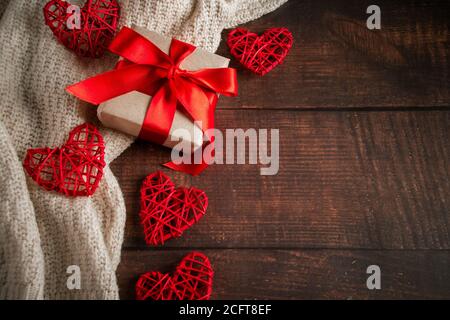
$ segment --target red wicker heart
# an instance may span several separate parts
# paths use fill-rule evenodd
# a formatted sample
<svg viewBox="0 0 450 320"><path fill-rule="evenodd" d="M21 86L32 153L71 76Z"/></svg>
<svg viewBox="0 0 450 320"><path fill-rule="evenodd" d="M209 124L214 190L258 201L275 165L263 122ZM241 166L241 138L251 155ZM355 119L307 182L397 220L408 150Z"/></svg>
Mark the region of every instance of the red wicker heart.
<svg viewBox="0 0 450 320"><path fill-rule="evenodd" d="M23 164L26 171L37 184L49 191L56 191L65 195L72 196L90 196L95 192L103 175L103 169L105 165L104 156L104 143L103 138L95 126L88 123L75 127L70 133L67 142L60 148L41 148L28 150Z"/></svg>
<svg viewBox="0 0 450 320"><path fill-rule="evenodd" d="M145 240L148 245L161 245L167 240L181 236L183 232L189 228L194 224L205 214L208 204L208 199L204 191L194 188L186 188L182 187L176 188L170 178L161 172L158 171L147 176L142 185L141 190L141 206L140 217L144 230Z"/></svg>
<svg viewBox="0 0 450 320"><path fill-rule="evenodd" d="M196 252L192 252L185 257L177 267L173 275L167 274L163 274L159 272L149 272L141 275L136 285L136 300L209 300L212 291L213 271L209 260L204 254Z"/></svg>
<svg viewBox="0 0 450 320"><path fill-rule="evenodd" d="M71 3L62 0L51 0L45 5L44 10L45 23L49 26L52 31L61 43L69 49L73 50L77 55L87 57L101 57L115 35L120 13L120 7L117 0L87 0L84 6L80 10L80 29L70 29L67 23L73 16L73 12L66 12Z"/></svg>
<svg viewBox="0 0 450 320"><path fill-rule="evenodd" d="M272 28L268 29L260 36L245 29L241 28L236 28L228 34L227 43L233 56L245 67L251 71L259 75L264 75L270 71L279 64L283 62L293 43L293 37L290 31L285 28Z"/></svg>

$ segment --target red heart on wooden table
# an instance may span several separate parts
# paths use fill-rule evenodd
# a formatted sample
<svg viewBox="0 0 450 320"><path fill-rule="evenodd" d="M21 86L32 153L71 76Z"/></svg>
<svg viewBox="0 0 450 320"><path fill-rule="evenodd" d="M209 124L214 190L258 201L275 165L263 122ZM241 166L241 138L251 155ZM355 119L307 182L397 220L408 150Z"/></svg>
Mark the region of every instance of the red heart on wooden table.
<svg viewBox="0 0 450 320"><path fill-rule="evenodd" d="M75 12L67 12L71 4L63 0L51 0L45 6L43 10L46 23L61 43L69 49L74 51L77 55L87 57L101 57L115 35L120 13L120 8L117 0L87 0L84 6L80 8L80 28L69 28L68 21L73 22Z"/></svg>
<svg viewBox="0 0 450 320"><path fill-rule="evenodd" d="M209 260L204 254L196 252L192 252L185 257L177 267L173 275L160 273L155 271L142 274L136 284L136 300L209 300L212 290L213 271Z"/></svg>
<svg viewBox="0 0 450 320"><path fill-rule="evenodd" d="M23 164L26 171L37 184L49 191L53 190L68 196L88 196L94 193L103 175L103 169L105 165L104 156L104 143L103 138L95 126L88 123L75 127L70 133L67 142L60 148L40 148L28 150Z"/></svg>
<svg viewBox="0 0 450 320"><path fill-rule="evenodd" d="M264 75L270 71L279 64L283 62L293 43L293 37L290 31L285 28L272 28L268 29L260 36L245 29L241 28L236 28L229 33L227 41L231 54L245 67L251 71L259 75Z"/></svg>
<svg viewBox="0 0 450 320"><path fill-rule="evenodd" d="M148 245L159 245L172 238L181 236L183 232L189 228L194 224L205 214L208 204L208 199L204 191L192 187L188 188L180 187L176 188L170 178L160 171L158 171L147 176L144 181L141 188L141 206L140 217L144 230L145 240Z"/></svg>

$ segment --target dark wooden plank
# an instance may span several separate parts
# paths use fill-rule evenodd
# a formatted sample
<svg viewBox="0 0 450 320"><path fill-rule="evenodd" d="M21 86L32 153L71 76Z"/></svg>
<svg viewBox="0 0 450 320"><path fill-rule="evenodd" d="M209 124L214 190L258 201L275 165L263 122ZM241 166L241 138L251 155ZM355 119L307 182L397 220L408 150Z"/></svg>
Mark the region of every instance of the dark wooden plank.
<svg viewBox="0 0 450 320"><path fill-rule="evenodd" d="M343 250L203 250L210 259L215 271L212 299L423 299L450 298L450 255L448 251L365 251ZM118 270L120 293L121 299L134 299L134 286L140 274L153 270L164 272L170 272L188 251L170 250L124 251L122 261ZM366 286L367 276L366 272L368 265L378 265L381 269L381 290L368 290Z"/></svg>
<svg viewBox="0 0 450 320"><path fill-rule="evenodd" d="M425 248L450 249L450 191L449 166L450 146L448 142L450 118L450 111L416 112L324 112L220 110L217 114L217 128L280 128L280 170L276 176L260 176L259 167L254 165L216 165L209 168L200 176L192 178L186 175L167 170L177 183L203 188L209 196L210 204L207 215L181 238L168 242L165 247L244 248L335 248L408 249ZM125 247L144 247L144 243L138 216L140 183L148 173L160 168L159 163L169 160L170 150L145 142L137 142L111 165L118 179L127 202L128 217L126 229Z"/></svg>
<svg viewBox="0 0 450 320"><path fill-rule="evenodd" d="M261 32L267 28L277 26L286 26L294 33L295 43L284 64L262 78L240 69L239 76L240 93L238 98L221 98L219 108L240 107L238 108L280 108L401 107L419 106L423 107L450 106L449 75L450 31L448 15L450 5L449 1L389 1L385 0L377 1L382 13L382 30L369 31L366 27L366 8L374 2L366 0L339 1L329 0L325 1L290 1L276 11L245 25L252 31ZM223 41L218 53L231 57L226 45ZM226 39L228 31L224 31L221 38ZM233 61L232 66L239 67L237 63Z"/></svg>

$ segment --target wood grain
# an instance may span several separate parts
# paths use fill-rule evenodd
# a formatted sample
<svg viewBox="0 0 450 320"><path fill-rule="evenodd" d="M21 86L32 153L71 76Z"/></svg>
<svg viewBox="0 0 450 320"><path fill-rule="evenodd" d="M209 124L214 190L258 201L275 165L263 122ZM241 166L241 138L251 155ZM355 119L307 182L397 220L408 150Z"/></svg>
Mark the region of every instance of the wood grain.
<svg viewBox="0 0 450 320"><path fill-rule="evenodd" d="M212 299L419 299L423 298L434 299L450 299L450 255L448 251L363 251L341 250L202 250L210 259L215 271ZM171 272L177 264L189 251L181 250L132 250L124 252L118 274L121 299L134 299L134 286L140 274L153 270L164 272ZM367 266L377 264L381 270L381 290L368 290L366 286L367 274Z"/></svg>
<svg viewBox="0 0 450 320"><path fill-rule="evenodd" d="M425 107L448 106L450 102L449 54L450 50L450 23L448 17L450 6L449 1L378 1L382 14L382 29L370 31L363 29L367 20L366 8L373 3L367 0L357 0L342 2L333 0L323 1L290 1L280 9L244 26L255 32L261 32L267 28L277 26L289 27L294 36L294 45L285 62L264 77L258 77L242 69L237 63L233 62L233 66L239 68L239 96L235 98L221 97L218 108L250 108L254 109L279 108L312 109L321 108L348 108ZM223 41L218 53L230 57L227 45ZM222 38L226 38L228 31L223 31Z"/></svg>
<svg viewBox="0 0 450 320"><path fill-rule="evenodd" d="M196 186L205 190L210 200L209 208L204 218L181 238L167 243L165 247L251 248L255 247L312 248L364 248L379 249L450 248L450 185L449 166L450 146L448 142L450 111L418 112L322 112L219 110L217 117L217 128L280 128L280 170L276 176L261 176L257 165L216 165L207 169L200 177L191 178L179 173L168 171L177 183ZM148 173L161 168L158 164L168 160L170 154L167 150L145 142L137 142L112 164L126 199L128 217L126 230L125 247L143 247L144 243L138 217L140 183Z"/></svg>
<svg viewBox="0 0 450 320"><path fill-rule="evenodd" d="M295 38L294 45L285 62L264 77L259 77L244 70L233 60L231 65L239 69L239 96L235 98L220 97L216 118L217 128L280 128L280 170L277 176L260 176L258 165L214 165L197 178L166 170L177 184L198 186L209 194L210 205L205 217L179 239L170 241L162 248L146 248L138 218L140 184L147 174L161 168L160 164L169 160L170 150L145 142L138 141L111 165L123 191L127 207L127 221L122 261L117 272L122 298L133 298L134 284L141 273L152 270L170 271L185 254L193 250L203 250L211 259L216 272L213 299L359 299L450 298L450 146L449 142L450 124L449 58L450 52L450 2L425 0L377 1L382 13L382 30L369 31L364 28L367 17L366 8L374 2L368 0L324 1L291 0L279 9L244 26L255 32L278 26L289 27ZM382 272L382 291L369 291L366 287L366 267L371 264L380 265ZM218 53L230 57L223 40Z"/></svg>

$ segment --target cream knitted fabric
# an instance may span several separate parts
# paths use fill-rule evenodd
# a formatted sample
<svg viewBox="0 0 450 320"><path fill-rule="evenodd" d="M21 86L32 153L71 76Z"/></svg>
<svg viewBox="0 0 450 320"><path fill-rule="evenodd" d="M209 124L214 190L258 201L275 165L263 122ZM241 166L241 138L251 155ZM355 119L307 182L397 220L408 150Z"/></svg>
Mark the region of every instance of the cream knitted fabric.
<svg viewBox="0 0 450 320"><path fill-rule="evenodd" d="M125 205L119 186L108 165L100 186L92 197L71 198L41 189L24 173L21 164L27 149L45 146L53 147L62 144L73 127L88 120L97 124L94 108L78 101L63 90L66 86L98 73L112 68L117 58L109 54L98 60L80 59L57 42L49 29L44 23L42 9L47 0L32 1L26 0L0 0L0 7L0 183L0 299L114 299L119 298L115 272L119 262L125 222ZM278 7L286 0L121 0L122 12L121 25L136 24L169 36L173 36L214 52L218 47L222 30L256 18ZM106 143L106 160L109 164L133 141L132 137L101 127ZM68 290L66 283L68 275L66 271L69 265L78 265L81 270L81 290ZM84 1L71 0L74 5Z"/></svg>

